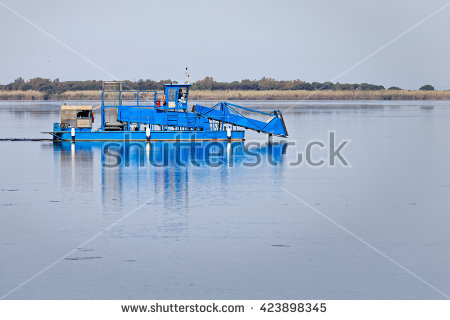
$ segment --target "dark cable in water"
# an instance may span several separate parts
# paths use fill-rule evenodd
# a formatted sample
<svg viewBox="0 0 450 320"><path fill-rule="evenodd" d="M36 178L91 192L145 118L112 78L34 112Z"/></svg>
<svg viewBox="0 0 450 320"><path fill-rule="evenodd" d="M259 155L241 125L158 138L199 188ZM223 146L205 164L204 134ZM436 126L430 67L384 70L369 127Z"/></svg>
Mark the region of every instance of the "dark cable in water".
<svg viewBox="0 0 450 320"><path fill-rule="evenodd" d="M0 141L33 141L53 141L53 139L45 138L0 138Z"/></svg>

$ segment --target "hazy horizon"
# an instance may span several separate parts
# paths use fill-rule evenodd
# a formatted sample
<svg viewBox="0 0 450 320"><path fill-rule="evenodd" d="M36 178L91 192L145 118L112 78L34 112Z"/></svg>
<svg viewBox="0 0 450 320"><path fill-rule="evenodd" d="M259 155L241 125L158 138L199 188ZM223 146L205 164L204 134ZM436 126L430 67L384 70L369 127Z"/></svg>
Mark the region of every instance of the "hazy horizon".
<svg viewBox="0 0 450 320"><path fill-rule="evenodd" d="M37 77L66 80L109 80L113 78L128 80L149 79L156 80L169 79L184 81L184 68L188 66L192 82L210 76L219 82L267 77L279 80L330 81L345 83L368 83L414 89L430 83L437 89L450 89L450 81L448 77L450 44L444 40L450 25L450 6L444 9L338 79L335 77L444 5L445 1L432 0L425 2L397 1L393 3L385 0L369 3L350 0L338 2L330 1L244 1L193 1L188 3L176 0L169 3L134 1L115 3L100 1L57 2L46 0L40 2L1 0L2 3L50 34L53 39L0 4L0 12L3 40L0 55L1 70L0 83L8 83L19 77L27 79ZM54 39L62 41L98 66L94 66Z"/></svg>

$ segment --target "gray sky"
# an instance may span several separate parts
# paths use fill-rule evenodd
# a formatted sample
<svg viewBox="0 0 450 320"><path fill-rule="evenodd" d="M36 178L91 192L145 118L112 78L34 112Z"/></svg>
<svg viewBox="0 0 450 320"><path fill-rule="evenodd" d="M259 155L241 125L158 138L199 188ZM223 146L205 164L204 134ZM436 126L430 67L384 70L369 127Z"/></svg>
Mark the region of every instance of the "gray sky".
<svg viewBox="0 0 450 320"><path fill-rule="evenodd" d="M279 79L300 79L311 82L331 80L343 71L447 3L449 0L403 1L388 0L368 1L359 0L237 1L159 1L102 1L0 0L119 79L135 80L142 78L184 80L184 67L189 66L192 82L210 75L221 81L241 80L245 78L258 79L264 76ZM450 6L442 11L339 79L339 82L366 82L390 86L397 85L411 90L429 82L439 89L450 89ZM111 80L109 76L0 5L1 46L0 51L0 83L8 83L21 76L27 79L37 76L63 80L84 80L88 79Z"/></svg>

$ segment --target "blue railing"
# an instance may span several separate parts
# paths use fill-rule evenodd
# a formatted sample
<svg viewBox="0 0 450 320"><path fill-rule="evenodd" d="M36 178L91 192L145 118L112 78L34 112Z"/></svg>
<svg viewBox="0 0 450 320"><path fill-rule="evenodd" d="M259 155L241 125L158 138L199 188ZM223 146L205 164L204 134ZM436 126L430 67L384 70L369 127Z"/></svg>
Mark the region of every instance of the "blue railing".
<svg viewBox="0 0 450 320"><path fill-rule="evenodd" d="M101 105L104 106L114 107L123 106L130 106L134 107L145 106L156 106L159 98L158 96L161 95L161 96L165 93L152 90L122 90L120 91L102 91L101 98ZM149 94L152 97L148 97Z"/></svg>

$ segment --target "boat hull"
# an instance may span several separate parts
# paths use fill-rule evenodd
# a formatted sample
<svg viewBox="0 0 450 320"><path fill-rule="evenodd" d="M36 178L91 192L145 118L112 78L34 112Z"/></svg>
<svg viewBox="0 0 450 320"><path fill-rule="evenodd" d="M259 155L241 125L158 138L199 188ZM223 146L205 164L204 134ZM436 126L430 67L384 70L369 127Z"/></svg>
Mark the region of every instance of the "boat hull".
<svg viewBox="0 0 450 320"><path fill-rule="evenodd" d="M150 131L150 139L147 139L146 132L144 131L75 131L75 136L73 139L70 131L62 131L52 132L54 140L61 141L149 141L209 141L219 141L223 140L240 141L244 141L244 131L235 130L231 132L231 136L229 139L226 130L215 130L211 131Z"/></svg>

